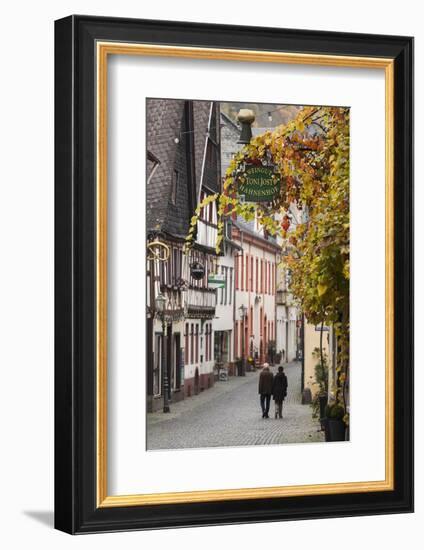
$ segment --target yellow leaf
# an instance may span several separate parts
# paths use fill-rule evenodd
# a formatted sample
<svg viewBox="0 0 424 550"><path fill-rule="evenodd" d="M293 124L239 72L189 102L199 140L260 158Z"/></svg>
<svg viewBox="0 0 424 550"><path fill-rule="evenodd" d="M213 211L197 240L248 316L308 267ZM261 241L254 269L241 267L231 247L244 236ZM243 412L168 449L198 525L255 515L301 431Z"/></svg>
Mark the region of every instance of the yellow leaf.
<svg viewBox="0 0 424 550"><path fill-rule="evenodd" d="M318 295L321 296L327 291L327 286L322 284L318 284L317 287L318 291Z"/></svg>

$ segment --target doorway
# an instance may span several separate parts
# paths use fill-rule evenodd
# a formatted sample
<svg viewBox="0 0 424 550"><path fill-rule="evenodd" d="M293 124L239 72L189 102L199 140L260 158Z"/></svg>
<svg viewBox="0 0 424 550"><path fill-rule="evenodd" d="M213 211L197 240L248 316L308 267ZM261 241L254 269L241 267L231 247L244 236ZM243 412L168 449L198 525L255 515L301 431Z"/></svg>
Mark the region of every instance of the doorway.
<svg viewBox="0 0 424 550"><path fill-rule="evenodd" d="M171 379L171 386L173 391L180 389L181 383L181 338L180 333L176 333L173 335L172 356Z"/></svg>
<svg viewBox="0 0 424 550"><path fill-rule="evenodd" d="M199 371L197 367L196 367L195 371L194 384L194 394L197 395L199 394L200 387L199 386Z"/></svg>

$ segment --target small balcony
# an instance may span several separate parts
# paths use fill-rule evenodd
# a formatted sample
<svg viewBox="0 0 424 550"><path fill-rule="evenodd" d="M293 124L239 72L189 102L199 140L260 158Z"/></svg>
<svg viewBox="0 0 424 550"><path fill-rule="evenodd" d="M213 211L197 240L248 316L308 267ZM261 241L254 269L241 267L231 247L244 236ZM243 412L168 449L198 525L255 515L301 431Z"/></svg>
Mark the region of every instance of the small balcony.
<svg viewBox="0 0 424 550"><path fill-rule="evenodd" d="M165 298L165 315L167 319L175 322L183 318L184 318L184 310L183 303L182 292L170 286L164 285L160 285L158 290ZM148 308L147 308L149 316L156 314L155 301L151 304L150 297L150 290L148 286Z"/></svg>
<svg viewBox="0 0 424 550"><path fill-rule="evenodd" d="M197 235L196 240L198 244L211 248L215 248L216 244L218 230L216 224L200 219L199 219L197 223Z"/></svg>
<svg viewBox="0 0 424 550"><path fill-rule="evenodd" d="M216 298L216 292L214 289L189 287L186 292L186 306L187 316L193 318L211 319L215 316Z"/></svg>

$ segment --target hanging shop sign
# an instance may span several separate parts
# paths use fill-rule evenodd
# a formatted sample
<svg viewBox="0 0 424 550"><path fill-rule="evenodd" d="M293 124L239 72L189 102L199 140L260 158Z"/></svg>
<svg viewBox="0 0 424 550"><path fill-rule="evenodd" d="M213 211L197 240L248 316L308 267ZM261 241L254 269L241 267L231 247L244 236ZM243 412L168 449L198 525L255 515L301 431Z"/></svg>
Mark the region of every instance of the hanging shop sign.
<svg viewBox="0 0 424 550"><path fill-rule="evenodd" d="M267 166L247 165L242 178L239 183L239 195L244 196L244 200L248 202L267 202L272 201L279 192L280 179L276 173L273 166Z"/></svg>
<svg viewBox="0 0 424 550"><path fill-rule="evenodd" d="M196 280L199 280L203 278L205 273L205 269L203 265L199 262L196 261L191 264L190 269L191 277Z"/></svg>
<svg viewBox="0 0 424 550"><path fill-rule="evenodd" d="M225 286L225 279L224 275L218 274L212 274L208 276L208 287L213 289L220 288L224 288Z"/></svg>

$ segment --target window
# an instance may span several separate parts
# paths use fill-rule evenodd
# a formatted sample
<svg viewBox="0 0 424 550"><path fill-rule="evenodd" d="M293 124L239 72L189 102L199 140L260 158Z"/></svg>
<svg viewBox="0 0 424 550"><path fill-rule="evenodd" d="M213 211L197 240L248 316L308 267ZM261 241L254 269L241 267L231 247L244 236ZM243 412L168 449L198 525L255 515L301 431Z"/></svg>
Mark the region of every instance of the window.
<svg viewBox="0 0 424 550"><path fill-rule="evenodd" d="M187 275L189 282L190 285L193 285L194 279L192 278L191 271L191 267L190 269L191 264L195 261L195 256L193 251L191 251L189 257L187 261Z"/></svg>
<svg viewBox="0 0 424 550"><path fill-rule="evenodd" d="M180 333L175 333L173 339L173 373L174 389L179 389L181 386L181 374L182 360L180 348L181 341L180 338Z"/></svg>
<svg viewBox="0 0 424 550"><path fill-rule="evenodd" d="M190 364L193 364L194 360L194 328L193 324L191 324L190 339Z"/></svg>
<svg viewBox="0 0 424 550"><path fill-rule="evenodd" d="M211 222L213 214L212 213L212 203L210 203L202 207L200 214L200 219L206 222ZM200 197L200 202L203 202L204 199L208 197L208 193L204 191L202 191Z"/></svg>
<svg viewBox="0 0 424 550"><path fill-rule="evenodd" d="M249 257L250 256L246 255L245 268L245 285L246 291L249 291Z"/></svg>
<svg viewBox="0 0 424 550"><path fill-rule="evenodd" d="M273 287L274 277L273 275L274 271L273 267L274 268L273 262L270 262L270 281L271 279L270 286L270 294L273 294Z"/></svg>
<svg viewBox="0 0 424 550"><path fill-rule="evenodd" d="M205 325L205 361L210 361L212 358L212 325L209 323Z"/></svg>
<svg viewBox="0 0 424 550"><path fill-rule="evenodd" d="M240 256L236 255L235 260L235 289L238 290L239 288L239 257Z"/></svg>
<svg viewBox="0 0 424 550"><path fill-rule="evenodd" d="M238 335L239 331L239 321L235 321L234 334L234 349L235 357L237 358L239 355Z"/></svg>
<svg viewBox="0 0 424 550"><path fill-rule="evenodd" d="M240 290L244 290L244 256L243 253L240 257Z"/></svg>
<svg viewBox="0 0 424 550"><path fill-rule="evenodd" d="M189 325L187 322L185 325L185 348L184 353L185 359L185 363L188 363L189 359Z"/></svg>
<svg viewBox="0 0 424 550"><path fill-rule="evenodd" d="M198 363L199 361L199 326L197 323L195 326L195 362Z"/></svg>
<svg viewBox="0 0 424 550"><path fill-rule="evenodd" d="M263 309L261 306L260 311L260 335L262 338L263 332Z"/></svg>
<svg viewBox="0 0 424 550"><path fill-rule="evenodd" d="M208 348L209 344L208 337L208 324L206 324L205 327L205 359L207 362L208 358Z"/></svg>
<svg viewBox="0 0 424 550"><path fill-rule="evenodd" d="M179 172L176 169L175 171L174 169L173 174L171 189L171 201L175 206L178 193Z"/></svg>
<svg viewBox="0 0 424 550"><path fill-rule="evenodd" d="M172 250L173 260L173 266L172 270L173 274L173 285L177 284L178 280L181 279L181 275L182 255L182 250L177 248L173 248Z"/></svg>
<svg viewBox="0 0 424 550"><path fill-rule="evenodd" d="M212 202L213 203L209 203L208 221L211 223L214 223L214 215L213 217L214 211L214 203Z"/></svg>
<svg viewBox="0 0 424 550"><path fill-rule="evenodd" d="M154 343L154 353L153 376L153 395L160 395L161 391L161 374L162 352L162 334L156 333Z"/></svg>
<svg viewBox="0 0 424 550"><path fill-rule="evenodd" d="M231 306L232 302L233 286L233 269L231 266L229 269L229 303Z"/></svg>
<svg viewBox="0 0 424 550"><path fill-rule="evenodd" d="M267 265L267 292L269 295L270 291L270 263L268 260Z"/></svg>
<svg viewBox="0 0 424 550"><path fill-rule="evenodd" d="M262 258L261 261L261 275L260 292L263 293L264 293L264 263Z"/></svg>
<svg viewBox="0 0 424 550"><path fill-rule="evenodd" d="M264 292L266 295L268 291L267 290L268 272L268 264L266 260L264 262Z"/></svg>
<svg viewBox="0 0 424 550"><path fill-rule="evenodd" d="M253 320L253 306L250 306L250 313L249 317L250 327L250 335L252 336L254 335Z"/></svg>
<svg viewBox="0 0 424 550"><path fill-rule="evenodd" d="M275 293L274 284L274 264L275 263L271 262L271 294L273 294Z"/></svg>
<svg viewBox="0 0 424 550"><path fill-rule="evenodd" d="M258 292L258 279L259 275L258 270L258 258L256 258L256 262L255 279L255 287L256 295Z"/></svg>
<svg viewBox="0 0 424 550"><path fill-rule="evenodd" d="M250 291L253 292L253 280L254 276L253 269L253 256L251 256L250 259Z"/></svg>
<svg viewBox="0 0 424 550"><path fill-rule="evenodd" d="M221 298L221 304L226 305L227 305L227 284L228 268L225 266L221 266L221 274L223 277L224 282L224 286L220 288Z"/></svg>

